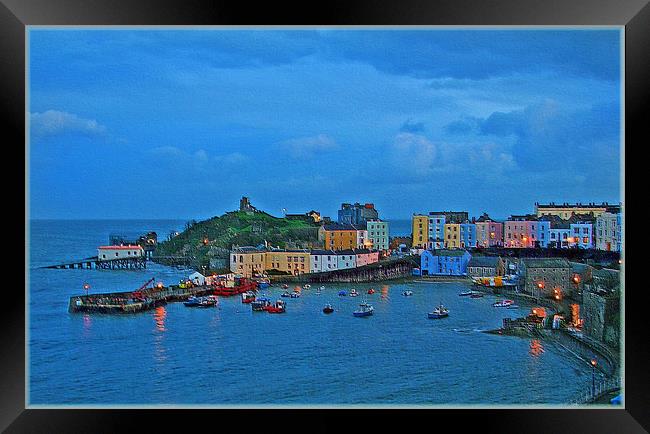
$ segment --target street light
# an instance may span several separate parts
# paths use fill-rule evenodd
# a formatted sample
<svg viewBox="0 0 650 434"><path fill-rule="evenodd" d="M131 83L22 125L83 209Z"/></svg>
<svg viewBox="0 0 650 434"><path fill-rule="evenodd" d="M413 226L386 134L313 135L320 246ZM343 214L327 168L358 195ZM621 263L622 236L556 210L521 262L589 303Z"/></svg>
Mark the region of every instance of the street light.
<svg viewBox="0 0 650 434"><path fill-rule="evenodd" d="M88 292L90 288L90 285L88 283L84 283L83 286L83 288L86 292L86 296L88 296Z"/></svg>
<svg viewBox="0 0 650 434"><path fill-rule="evenodd" d="M590 362L592 366L592 397L595 397L595 368L597 364L597 361L595 355L591 360Z"/></svg>

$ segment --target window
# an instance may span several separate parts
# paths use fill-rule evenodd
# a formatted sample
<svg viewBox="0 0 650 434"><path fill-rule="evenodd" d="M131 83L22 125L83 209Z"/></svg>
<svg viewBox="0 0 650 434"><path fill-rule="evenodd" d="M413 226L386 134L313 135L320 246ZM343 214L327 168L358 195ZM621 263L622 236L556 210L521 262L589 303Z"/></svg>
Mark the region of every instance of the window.
<svg viewBox="0 0 650 434"><path fill-rule="evenodd" d="M117 257L118 256L118 252L115 252L115 256Z"/></svg>

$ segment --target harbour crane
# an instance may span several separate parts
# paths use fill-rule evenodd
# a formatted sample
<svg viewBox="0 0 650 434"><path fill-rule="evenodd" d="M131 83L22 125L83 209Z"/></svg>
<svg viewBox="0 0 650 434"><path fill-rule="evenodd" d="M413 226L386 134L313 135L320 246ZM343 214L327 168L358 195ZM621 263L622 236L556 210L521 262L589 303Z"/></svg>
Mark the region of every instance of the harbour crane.
<svg viewBox="0 0 650 434"><path fill-rule="evenodd" d="M136 299L143 300L143 295L142 291L151 283L155 280L155 277L153 277L150 279L135 291L133 293L133 298Z"/></svg>

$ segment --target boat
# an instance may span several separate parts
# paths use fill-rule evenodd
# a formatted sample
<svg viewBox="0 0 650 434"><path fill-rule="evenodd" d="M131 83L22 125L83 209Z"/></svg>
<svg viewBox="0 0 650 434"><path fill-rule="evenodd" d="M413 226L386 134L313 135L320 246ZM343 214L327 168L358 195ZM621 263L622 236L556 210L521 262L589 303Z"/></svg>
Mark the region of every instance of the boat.
<svg viewBox="0 0 650 434"><path fill-rule="evenodd" d="M252 302L251 301L251 305L252 311L264 311L266 307L270 305L271 303L270 299L266 298L259 298Z"/></svg>
<svg viewBox="0 0 650 434"><path fill-rule="evenodd" d="M407 290L403 292L402 295L407 296L412 296L413 294L414 293L410 290Z"/></svg>
<svg viewBox="0 0 650 434"><path fill-rule="evenodd" d="M282 297L291 297L291 294L287 291L286 291L282 293L281 296Z"/></svg>
<svg viewBox="0 0 650 434"><path fill-rule="evenodd" d="M333 312L334 310L331 304L326 304L323 309L323 313L328 314Z"/></svg>
<svg viewBox="0 0 650 434"><path fill-rule="evenodd" d="M321 291L325 289L325 286L321 286L320 285L319 290L321 290Z"/></svg>
<svg viewBox="0 0 650 434"><path fill-rule="evenodd" d="M458 294L460 296L469 296L473 294L474 292L471 290L467 290L469 291L464 291Z"/></svg>
<svg viewBox="0 0 650 434"><path fill-rule="evenodd" d="M258 287L258 283L256 281L245 278L239 277L235 277L234 281L221 281L214 285L213 295L220 296L231 296L240 294L249 291L256 291Z"/></svg>
<svg viewBox="0 0 650 434"><path fill-rule="evenodd" d="M299 298L301 294L300 293L300 292L295 291L290 294L290 298Z"/></svg>
<svg viewBox="0 0 650 434"><path fill-rule="evenodd" d="M359 295L355 289L354 288L350 290L349 296L355 297Z"/></svg>
<svg viewBox="0 0 650 434"><path fill-rule="evenodd" d="M218 302L218 300L217 296L211 295L205 297L201 297L200 300L199 305L196 307L210 307L217 306Z"/></svg>
<svg viewBox="0 0 650 434"><path fill-rule="evenodd" d="M480 298L484 297L484 294L480 292L472 292L472 295L471 293L470 298Z"/></svg>
<svg viewBox="0 0 650 434"><path fill-rule="evenodd" d="M370 294L374 294L376 291L372 288L370 288L367 293Z"/></svg>
<svg viewBox="0 0 650 434"><path fill-rule="evenodd" d="M277 300L273 305L269 305L265 307L266 312L271 313L284 313L286 310L286 303L282 300Z"/></svg>
<svg viewBox="0 0 650 434"><path fill-rule="evenodd" d="M514 301L512 300L502 300L504 301L500 301L493 303L493 307L508 307L514 304Z"/></svg>
<svg viewBox="0 0 650 434"><path fill-rule="evenodd" d="M258 282L258 287L261 289L265 289L269 287L270 286L270 282L268 279L264 279L259 281Z"/></svg>
<svg viewBox="0 0 650 434"><path fill-rule="evenodd" d="M190 296L184 303L185 306L190 307L194 307L199 306L200 302L200 300L199 298L194 296Z"/></svg>
<svg viewBox="0 0 650 434"><path fill-rule="evenodd" d="M344 296L348 295L346 293L346 291L342 290L340 291L339 291L338 295L340 296Z"/></svg>
<svg viewBox="0 0 650 434"><path fill-rule="evenodd" d="M511 304L505 307L508 309L518 309L519 307L519 306L515 304Z"/></svg>
<svg viewBox="0 0 650 434"><path fill-rule="evenodd" d="M362 303L358 306L361 307L353 312L353 316L358 317L362 317L369 316L373 314L374 310L373 306L367 303Z"/></svg>
<svg viewBox="0 0 650 434"><path fill-rule="evenodd" d="M241 299L242 303L246 304L251 303L256 300L255 293L251 291L247 291L247 292L241 294Z"/></svg>
<svg viewBox="0 0 650 434"><path fill-rule="evenodd" d="M449 313L449 310L442 305L442 303L440 303L438 307L436 307L433 311L428 313L428 318L431 319L439 319L443 318L448 317Z"/></svg>
<svg viewBox="0 0 650 434"><path fill-rule="evenodd" d="M283 289L287 289L288 288L288 284L283 284L282 287Z"/></svg>
<svg viewBox="0 0 650 434"><path fill-rule="evenodd" d="M311 288L311 285L310 284L306 284L303 286L304 287L302 288L307 290Z"/></svg>

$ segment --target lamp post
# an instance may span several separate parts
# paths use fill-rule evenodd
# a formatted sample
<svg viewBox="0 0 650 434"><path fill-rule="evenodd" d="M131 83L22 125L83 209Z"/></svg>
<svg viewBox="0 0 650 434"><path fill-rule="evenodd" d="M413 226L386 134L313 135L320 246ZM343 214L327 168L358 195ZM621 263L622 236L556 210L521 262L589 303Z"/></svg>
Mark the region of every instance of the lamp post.
<svg viewBox="0 0 650 434"><path fill-rule="evenodd" d="M83 289L87 292L86 293L87 298L89 294L88 295L89 288L90 290L90 285L88 283L84 283L83 285Z"/></svg>
<svg viewBox="0 0 650 434"><path fill-rule="evenodd" d="M590 362L592 366L592 398L596 397L595 396L595 368L597 364L597 359L596 361L595 355L591 360Z"/></svg>

